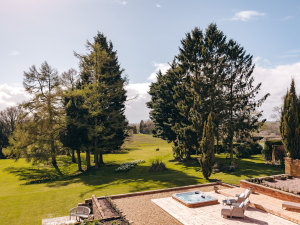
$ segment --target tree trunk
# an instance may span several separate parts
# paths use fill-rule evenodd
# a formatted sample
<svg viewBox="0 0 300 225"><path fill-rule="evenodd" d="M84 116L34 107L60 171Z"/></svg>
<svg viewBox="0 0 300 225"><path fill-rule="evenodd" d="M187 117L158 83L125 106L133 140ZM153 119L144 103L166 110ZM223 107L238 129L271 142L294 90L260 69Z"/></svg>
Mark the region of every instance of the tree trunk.
<svg viewBox="0 0 300 225"><path fill-rule="evenodd" d="M75 163L76 163L75 154L75 150L72 149L72 162Z"/></svg>
<svg viewBox="0 0 300 225"><path fill-rule="evenodd" d="M230 143L231 141L230 150L231 148L231 153L230 157L231 165L233 165L233 140L231 137Z"/></svg>
<svg viewBox="0 0 300 225"><path fill-rule="evenodd" d="M219 153L220 155L218 146L219 140L219 134L217 129L217 141L216 152L218 155Z"/></svg>
<svg viewBox="0 0 300 225"><path fill-rule="evenodd" d="M90 164L90 150L87 150L86 153L87 169L87 170L90 169L91 165Z"/></svg>
<svg viewBox="0 0 300 225"><path fill-rule="evenodd" d="M95 145L94 154L95 168L97 169L99 168L98 157L98 153L97 146L98 138L96 134L95 139ZM97 132L97 116L95 119L95 132Z"/></svg>
<svg viewBox="0 0 300 225"><path fill-rule="evenodd" d="M57 165L56 156L55 148L54 145L54 141L51 141L51 153L52 161L52 165L55 166Z"/></svg>
<svg viewBox="0 0 300 225"><path fill-rule="evenodd" d="M212 156L212 166L215 162L215 152L213 147Z"/></svg>
<svg viewBox="0 0 300 225"><path fill-rule="evenodd" d="M102 149L99 154L100 154L100 164L104 164L103 159Z"/></svg>
<svg viewBox="0 0 300 225"><path fill-rule="evenodd" d="M78 167L78 171L82 171L81 160L80 154L80 150L77 150L77 155Z"/></svg>

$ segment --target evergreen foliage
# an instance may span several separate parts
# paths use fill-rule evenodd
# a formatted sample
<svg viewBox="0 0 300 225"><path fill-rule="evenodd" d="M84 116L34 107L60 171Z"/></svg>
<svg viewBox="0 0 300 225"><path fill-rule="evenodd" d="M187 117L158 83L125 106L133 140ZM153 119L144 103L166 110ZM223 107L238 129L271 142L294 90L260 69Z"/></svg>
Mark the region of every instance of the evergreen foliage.
<svg viewBox="0 0 300 225"><path fill-rule="evenodd" d="M137 128L134 124L133 129L133 134L137 134Z"/></svg>
<svg viewBox="0 0 300 225"><path fill-rule="evenodd" d="M228 145L231 150L230 152L231 163L233 163L233 140L234 136L241 140L246 137L249 137L251 133L259 129L264 124L265 120L260 121L263 112L256 112L256 109L262 105L269 95L270 94L265 94L261 99L255 100L261 86L261 82L254 87L254 78L252 75L254 69L254 65L252 65L252 56L246 53L243 47L242 47L233 40L228 41L225 53L228 57L227 61L226 76L224 85L223 100L226 103L223 110L224 114L222 124L222 132L226 134L226 138L223 142Z"/></svg>
<svg viewBox="0 0 300 225"><path fill-rule="evenodd" d="M208 117L208 120L204 122L203 135L201 143L201 148L202 152L200 162L202 170L203 176L207 179L211 176L213 163L212 162L212 158L214 147L214 131L213 126L211 112Z"/></svg>
<svg viewBox="0 0 300 225"><path fill-rule="evenodd" d="M59 78L57 70L52 67L46 62L43 62L39 70L34 66L30 67L29 72L24 72L24 79L23 84L27 92L32 96L30 100L22 104L22 106L25 110L28 121L18 126L13 135L9 140L13 154L15 154L17 159L24 155L28 161L34 160L32 162L46 161L50 158L53 165L56 166L56 156L59 152L61 145L59 138L59 133L64 125L63 117L64 111L61 102L61 92Z"/></svg>
<svg viewBox="0 0 300 225"><path fill-rule="evenodd" d="M86 145L85 147L88 159L89 157L89 152L94 150L94 155L95 167L98 168L99 164L103 164L103 151L108 150L116 150L120 148L124 142L125 138L128 136L127 121L124 114L126 97L126 91L124 88L127 82L127 78L122 76L124 70L120 68L116 54L116 51L113 51L113 46L111 42L107 42L106 38L102 33L98 33L94 38L94 43L87 42L87 49L89 53L85 55L75 54L80 60L80 70L81 86L75 91L75 95L81 96L84 101L80 107L84 110L88 110L88 114L83 116L83 120L81 122L81 127L87 129L89 140L93 140L93 145Z"/></svg>
<svg viewBox="0 0 300 225"><path fill-rule="evenodd" d="M147 107L151 109L150 113L150 117L154 124L154 128L152 129L152 133L154 137L161 138L168 141L168 143L173 142L176 149L178 144L177 141L177 137L176 133L173 129L174 125L182 119L176 106L177 103L173 97L175 92L173 88L178 85L177 77L174 71L176 68L176 63L174 60L170 68L164 76L159 69L159 71L157 74L157 82L151 83L149 93L151 97L151 101L147 102ZM181 154L175 154L178 159Z"/></svg>
<svg viewBox="0 0 300 225"><path fill-rule="evenodd" d="M300 138L299 140L300 134L299 113L298 108L299 110L299 100L296 94L295 85L294 79L292 79L291 86L289 92L285 95L284 99L284 103L280 122L280 130L282 138L283 143L286 150L286 151L290 153L290 157L296 159L300 159L300 149L299 151L300 143Z"/></svg>
<svg viewBox="0 0 300 225"><path fill-rule="evenodd" d="M197 153L201 150L200 145L203 134L203 126L208 117L208 112L211 113L213 123L215 124L214 129L218 144L219 138L219 133L222 133L224 143L230 146L231 152L231 161L233 161L233 140L234 136L241 140L246 137L249 137L250 133L258 129L266 120L259 121L263 113L254 111L265 101L269 94L267 94L260 99L255 100L257 94L260 89L261 83L255 86L253 85L254 79L252 75L254 67L252 64L252 56L246 54L245 50L233 40L226 41L226 37L222 32L218 30L216 24L210 24L204 34L198 27L191 31L181 42L180 52L173 61L170 68L164 76L160 71L157 75L157 82L151 84L150 93L152 99L147 105L151 110L150 115L154 122L155 126L153 130L154 134L167 140L171 141L175 140L173 149L175 157L181 158L185 155L188 159L192 151Z"/></svg>

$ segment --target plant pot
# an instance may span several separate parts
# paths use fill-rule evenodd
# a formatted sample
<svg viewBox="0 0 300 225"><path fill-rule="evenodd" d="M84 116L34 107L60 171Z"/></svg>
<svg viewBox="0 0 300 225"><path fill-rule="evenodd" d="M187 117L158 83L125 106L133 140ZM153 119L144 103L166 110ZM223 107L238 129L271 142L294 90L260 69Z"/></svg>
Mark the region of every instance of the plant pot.
<svg viewBox="0 0 300 225"><path fill-rule="evenodd" d="M217 187L219 186L215 186L214 189L215 192L217 192L219 188Z"/></svg>
<svg viewBox="0 0 300 225"><path fill-rule="evenodd" d="M256 188L252 187L251 186L250 191L252 194L255 194L255 189Z"/></svg>

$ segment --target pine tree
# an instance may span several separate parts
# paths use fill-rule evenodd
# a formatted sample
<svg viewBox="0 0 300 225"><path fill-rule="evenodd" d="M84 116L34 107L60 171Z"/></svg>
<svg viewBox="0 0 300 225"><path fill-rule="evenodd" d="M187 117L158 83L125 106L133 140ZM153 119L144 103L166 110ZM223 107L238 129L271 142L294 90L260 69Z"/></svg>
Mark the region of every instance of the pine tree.
<svg viewBox="0 0 300 225"><path fill-rule="evenodd" d="M296 159L300 159L300 150L299 152L300 142L299 140L300 134L299 113L298 108L299 107L298 103L299 101L296 94L295 85L294 79L292 79L291 86L289 92L285 95L284 99L284 103L280 122L280 130L283 141L286 151L290 153L290 157Z"/></svg>
<svg viewBox="0 0 300 225"><path fill-rule="evenodd" d="M227 64L227 72L223 95L224 101L226 104L223 113L224 113L224 117L222 125L222 131L226 134L226 138L223 142L229 145L231 153L231 164L233 164L233 140L234 136L238 136L241 140L245 137L249 137L251 132L258 130L266 120L259 120L262 115L262 112L256 112L256 109L262 105L269 95L270 94L265 94L261 99L255 100L261 86L261 82L255 86L253 85L254 79L252 75L255 66L252 63L252 56L246 53L243 47L242 47L233 40L229 40L226 47L225 52L228 57Z"/></svg>
<svg viewBox="0 0 300 225"><path fill-rule="evenodd" d="M126 77L122 77L124 70L120 68L115 50L114 52L112 43L106 41L106 38L103 34L99 33L94 39L94 43L87 42L88 54L84 55L75 54L80 60L82 88L80 91L84 97L84 102L83 107L89 111L87 121L89 132L89 138L93 140L95 146L86 146L87 152L94 150L94 155L95 167L97 168L99 163L103 164L103 150L119 149L128 135L126 130L128 123L124 115L126 96L126 91L124 87L127 82Z"/></svg>
<svg viewBox="0 0 300 225"><path fill-rule="evenodd" d="M201 166L203 175L207 180L211 176L212 170L212 158L214 146L214 132L211 113L210 113L208 117L208 120L204 122L203 133L203 135L201 143L201 147L202 153L200 161Z"/></svg>
<svg viewBox="0 0 300 225"><path fill-rule="evenodd" d="M176 132L172 128L181 118L180 114L176 107L177 103L173 97L174 95L174 87L178 84L176 75L173 73L176 68L176 62L175 60L170 64L171 68L163 75L160 70L157 74L157 82L151 83L149 93L151 97L151 101L147 102L147 107L151 109L150 113L150 117L154 124L152 131L153 136L156 137L161 138L168 141L168 143L173 142L174 146L173 149L177 147L178 145ZM178 159L180 154L177 154Z"/></svg>
<svg viewBox="0 0 300 225"><path fill-rule="evenodd" d="M28 119L29 121L17 127L13 135L10 139L11 149L18 158L23 154L29 162L32 158L34 162L46 161L51 157L53 166L57 166L56 157L61 146L59 139L59 133L64 125L63 119L64 111L61 102L61 92L59 78L57 70L52 67L46 62L44 62L38 71L34 65L29 70L29 72L24 72L24 79L23 84L27 92L32 96L30 100L22 105L27 112Z"/></svg>
<svg viewBox="0 0 300 225"><path fill-rule="evenodd" d="M64 131L64 145L68 147L72 150L72 160L74 163L73 155L75 150L77 155L78 171L82 171L81 161L81 157L80 152L84 150L84 146L87 146L89 143L87 133L87 127L81 125L85 124L85 119L88 114L87 110L81 107L84 102L84 98L80 95L76 95L76 92L73 92L77 89L80 89L80 81L76 70L71 69L66 72L62 74L61 80L62 84L66 89L63 96L63 103L65 108L66 114L66 127ZM87 167L90 167L89 163Z"/></svg>

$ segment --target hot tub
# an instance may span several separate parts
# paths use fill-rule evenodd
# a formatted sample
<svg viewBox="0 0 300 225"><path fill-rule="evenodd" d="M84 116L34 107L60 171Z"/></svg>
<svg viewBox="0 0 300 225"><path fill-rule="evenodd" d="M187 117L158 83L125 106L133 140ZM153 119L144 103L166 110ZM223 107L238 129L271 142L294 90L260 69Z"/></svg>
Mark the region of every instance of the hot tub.
<svg viewBox="0 0 300 225"><path fill-rule="evenodd" d="M189 192L186 192L173 194L172 197L174 199L188 207L192 208L195 207L207 205L214 204L218 203L218 199L206 193L199 191L193 191Z"/></svg>

